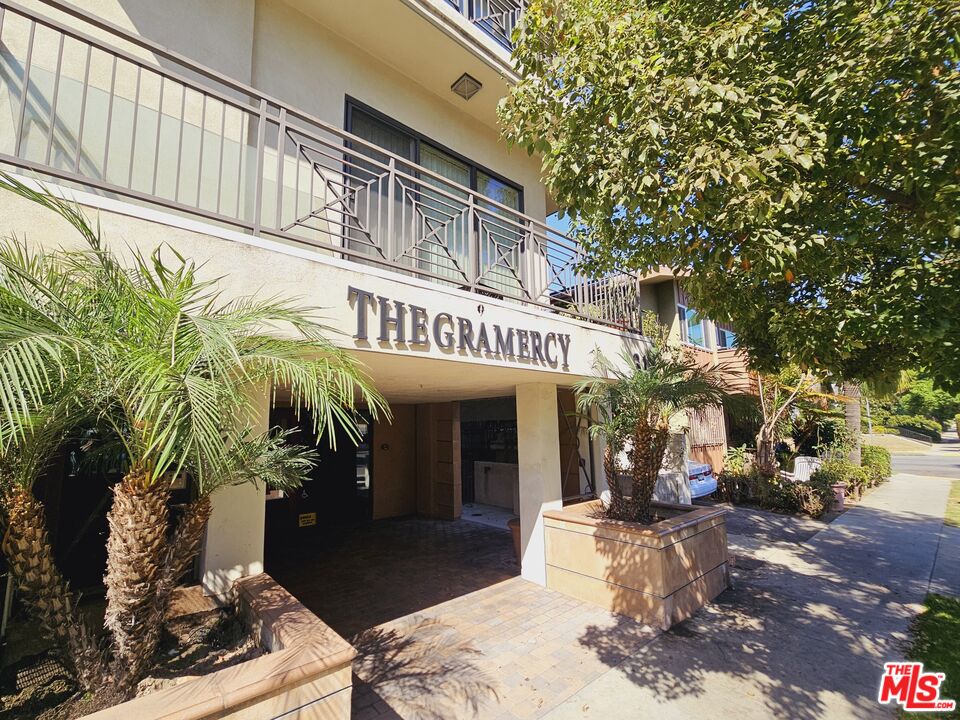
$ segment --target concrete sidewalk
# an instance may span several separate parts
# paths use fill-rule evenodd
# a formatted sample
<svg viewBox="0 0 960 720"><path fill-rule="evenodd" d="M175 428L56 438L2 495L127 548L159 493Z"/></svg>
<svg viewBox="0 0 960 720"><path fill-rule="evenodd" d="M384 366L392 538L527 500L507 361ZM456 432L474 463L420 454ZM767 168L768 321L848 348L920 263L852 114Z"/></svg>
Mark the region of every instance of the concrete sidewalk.
<svg viewBox="0 0 960 720"><path fill-rule="evenodd" d="M544 716L556 720L572 718L735 718L742 720L781 717L797 719L894 717L894 711L877 705L875 697L883 662L902 655L909 625L929 587L942 537L943 515L951 481L941 478L900 474L800 546L781 543L764 553L764 566L742 577L737 586L685 623L650 642L639 636L631 649L629 633L611 632L609 628L588 628L579 640L603 658L629 657ZM936 577L940 591L957 581L953 566L938 565Z"/></svg>

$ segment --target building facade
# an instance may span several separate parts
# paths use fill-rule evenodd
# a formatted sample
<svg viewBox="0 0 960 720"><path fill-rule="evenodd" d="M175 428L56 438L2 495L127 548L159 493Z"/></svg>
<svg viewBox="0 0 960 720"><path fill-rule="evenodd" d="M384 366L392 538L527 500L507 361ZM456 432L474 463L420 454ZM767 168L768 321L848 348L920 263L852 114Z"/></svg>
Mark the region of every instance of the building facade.
<svg viewBox="0 0 960 720"><path fill-rule="evenodd" d="M248 485L217 492L199 569L206 592L223 595L238 576L262 571L266 534L328 517L367 520L414 514L455 519L465 501L502 507L521 517L522 576L542 584L545 578L542 514L570 496L601 489L600 450L574 412L572 385L592 373L596 351L615 359L643 353L646 342L630 317L637 308L658 309L660 289L639 298L621 292L619 282L595 282L578 274L579 247L547 222L554 207L540 180L539 160L504 144L496 121L496 105L515 77L508 40L522 3L487 0L226 0L155 2L147 0L89 0L82 9L59 0L0 0L0 161L4 169L76 201L120 252L166 246L202 264L202 272L219 280L224 296L287 297L321 309L335 341L359 358L393 409L393 423L371 420L362 445L324 452L322 472L300 497L280 497ZM19 198L0 196L4 230L50 247L77 242L57 219ZM259 427L290 426L299 421L282 388L256 388Z"/></svg>

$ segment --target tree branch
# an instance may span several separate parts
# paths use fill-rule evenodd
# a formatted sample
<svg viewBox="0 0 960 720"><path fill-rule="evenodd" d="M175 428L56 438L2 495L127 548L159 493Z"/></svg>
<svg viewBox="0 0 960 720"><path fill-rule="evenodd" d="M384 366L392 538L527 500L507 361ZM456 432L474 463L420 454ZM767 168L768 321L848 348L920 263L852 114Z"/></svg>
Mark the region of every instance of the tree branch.
<svg viewBox="0 0 960 720"><path fill-rule="evenodd" d="M859 183L859 187L868 193L876 196L883 200L887 203L912 212L918 209L919 203L915 195L888 188L874 182Z"/></svg>

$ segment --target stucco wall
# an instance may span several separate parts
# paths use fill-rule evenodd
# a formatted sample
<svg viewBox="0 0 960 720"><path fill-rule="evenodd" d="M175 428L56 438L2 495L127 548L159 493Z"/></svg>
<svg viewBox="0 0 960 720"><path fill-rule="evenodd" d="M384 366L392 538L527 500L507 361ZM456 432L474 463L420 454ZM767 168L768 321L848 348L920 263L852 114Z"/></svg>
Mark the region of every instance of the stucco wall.
<svg viewBox="0 0 960 720"><path fill-rule="evenodd" d="M153 0L85 0L76 4L88 13L104 19L241 82L250 83L251 77L255 0L167 0L160 2ZM79 28L98 38L108 37L105 33L62 14L37 0L24 0L23 5L41 14ZM125 44L123 49L160 64L165 64L151 54Z"/></svg>
<svg viewBox="0 0 960 720"><path fill-rule="evenodd" d="M343 127L346 96L350 96L473 161L524 187L525 212L541 220L545 218L545 195L540 179L539 161L520 150L509 150L495 129L484 125L449 102L444 101L364 50L350 43L284 3L268 0L260 0L257 4L253 59L253 84L258 88L339 127ZM446 58L424 58L424 62L445 63Z"/></svg>
<svg viewBox="0 0 960 720"><path fill-rule="evenodd" d="M132 248L147 253L164 244L201 265L200 276L218 278L224 300L237 296L282 297L294 299L300 305L323 309L317 312L335 332L334 341L364 357L385 385L397 380L399 371L409 372L421 390L446 373L459 388L490 388L486 394L464 393L456 398L504 396L503 388L532 381L571 385L580 377L593 375L595 350L616 361L625 349L636 353L641 347L640 339L611 329L520 304L490 298L264 240L208 226L121 203L81 195L77 198L165 222L150 221L113 211L85 208L94 222L99 221L107 243L128 256ZM484 352L439 347L431 340L424 346L377 340L379 306L366 308L371 332L367 340L356 340L359 307L348 297L350 287L361 288L384 298L424 307L432 318L442 312L471 320L476 330L482 321L491 331L496 326L569 336L567 367L549 366L534 359L507 358ZM51 247L80 247L79 235L52 213L30 202L4 193L0 197L0 217L4 217L3 232L25 236L32 242ZM417 365L424 359L442 361L436 368ZM401 385L409 389L411 384L405 376ZM459 367L472 367L469 373L459 372Z"/></svg>
<svg viewBox="0 0 960 720"><path fill-rule="evenodd" d="M464 102L450 91L448 98L429 90L376 57L371 49L358 47L287 4L276 0L171 0L161 3L144 0L89 0L82 9L293 106L343 129L346 97L351 96L459 154L523 187L525 212L542 221L546 216L546 201L538 159L507 147L495 126L481 122L456 103ZM78 84L85 77L93 89L86 101L90 129L106 126L106 93L113 84L118 98L112 120L114 136L130 134L127 105L139 91L139 103L150 110L160 105L158 82L148 77L138 92L135 73L124 67L114 78L110 59L103 53L94 53L88 71L80 45L71 41L65 47L63 74ZM219 142L220 115L213 102L204 119L200 95L191 92L184 99L174 83L168 83L163 95L163 113L169 125L179 127L181 101L184 107L184 183L191 173L191 158L197 154L201 121L214 142ZM27 0L28 8L119 46L126 51L166 68L174 65L139 47L110 38L109 34L56 11L35 0ZM38 83L56 66L57 43L45 29L38 38L34 59ZM80 97L72 98L72 83L66 83L58 103L61 121L71 126L71 115L79 115ZM228 156L234 144L251 145L251 128L238 127L232 114L226 124ZM100 132L85 133L84 142L94 167L104 152ZM111 167L127 169L127 142L111 148ZM453 58L424 55L423 63L449 64L455 79L457 62ZM441 32L427 23L416 24L417 32ZM194 197L196 185L182 188L184 197ZM268 156L275 151L276 139L267 137ZM17 54L16 66L22 66L23 52ZM377 13L369 13L369 22L377 22ZM22 23L22 19L11 17L10 23ZM147 151L141 139L140 154ZM146 159L138 156L137 167Z"/></svg>

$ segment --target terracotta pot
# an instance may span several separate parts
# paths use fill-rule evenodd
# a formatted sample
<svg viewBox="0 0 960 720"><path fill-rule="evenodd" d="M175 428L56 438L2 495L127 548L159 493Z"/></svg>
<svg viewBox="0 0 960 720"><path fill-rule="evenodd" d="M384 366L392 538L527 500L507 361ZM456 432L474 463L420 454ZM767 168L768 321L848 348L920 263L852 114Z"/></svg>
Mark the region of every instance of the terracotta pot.
<svg viewBox="0 0 960 720"><path fill-rule="evenodd" d="M521 543L520 522L520 518L513 518L507 521L507 525L511 532L516 558L519 564L521 561Z"/></svg>
<svg viewBox="0 0 960 720"><path fill-rule="evenodd" d="M834 509L839 510L843 510L845 506L845 486L843 483L833 484L832 488L835 494L835 502Z"/></svg>

